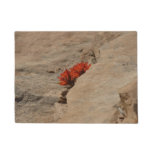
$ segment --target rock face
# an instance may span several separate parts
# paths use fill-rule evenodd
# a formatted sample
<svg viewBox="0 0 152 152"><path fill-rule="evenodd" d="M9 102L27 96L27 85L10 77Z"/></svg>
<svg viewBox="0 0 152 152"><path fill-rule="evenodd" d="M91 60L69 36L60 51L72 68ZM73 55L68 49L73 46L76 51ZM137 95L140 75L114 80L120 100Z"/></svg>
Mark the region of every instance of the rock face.
<svg viewBox="0 0 152 152"><path fill-rule="evenodd" d="M115 118L117 118L117 122L120 123L120 122L123 123L137 123L138 121L138 116L137 118L138 114L137 101L137 78L136 78L133 80L128 84L119 90L120 102L117 106L118 108L118 112L117 110ZM115 123L115 120L114 121Z"/></svg>
<svg viewBox="0 0 152 152"><path fill-rule="evenodd" d="M68 106L68 110L64 117L58 121L63 122L94 123L109 123L116 122L114 119L115 114L119 109L115 106L119 103L120 99L118 90L133 80L137 76L136 65L137 61L136 56L137 58L136 49L136 32L132 33L127 33L104 45L100 47L100 57L95 65L93 65L91 69L78 79L74 87L70 91L67 96Z"/></svg>
<svg viewBox="0 0 152 152"><path fill-rule="evenodd" d="M15 35L15 72L15 118L16 122L50 122L99 123L133 123L137 122L137 113L132 109L135 108L135 100L129 105L120 104L122 95L119 90L137 78L137 47L136 32L16 32ZM66 88L58 84L58 80L57 78L61 72L77 63L82 61L86 61L92 64L91 68L87 72L77 79L77 81L73 88L71 88L66 97L67 99L67 104L59 103L60 98ZM136 89L134 84L133 90L129 88L129 98L137 97L134 93ZM122 119L120 115L124 112L127 113Z"/></svg>

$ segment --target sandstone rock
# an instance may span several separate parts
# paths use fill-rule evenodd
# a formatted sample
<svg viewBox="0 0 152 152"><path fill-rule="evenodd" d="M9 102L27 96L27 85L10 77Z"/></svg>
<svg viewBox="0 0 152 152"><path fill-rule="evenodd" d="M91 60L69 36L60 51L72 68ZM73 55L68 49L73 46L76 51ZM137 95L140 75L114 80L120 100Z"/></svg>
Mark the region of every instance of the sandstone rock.
<svg viewBox="0 0 152 152"><path fill-rule="evenodd" d="M136 78L133 80L128 84L119 90L120 102L117 106L122 109L124 109L122 110L126 113L122 118L124 119L120 119L120 115L121 115L119 111L117 112L116 113L115 118L113 119L119 123L137 123L138 121L138 113L137 109L138 111L137 104L137 78Z"/></svg>
<svg viewBox="0 0 152 152"><path fill-rule="evenodd" d="M120 100L118 89L122 87L128 83L137 75L136 70L136 32L16 32L15 37L15 105L15 118L16 122L73 122L106 123L113 122L114 118L112 117L116 115L117 110L116 106ZM66 88L58 84L58 75L66 69L81 61L86 61L92 64L92 68L79 78L78 79L75 85L67 94L67 98L62 96L67 90ZM67 99L67 104L58 103L62 97ZM123 121L127 121L127 117Z"/></svg>
<svg viewBox="0 0 152 152"><path fill-rule="evenodd" d="M114 123L113 118L115 114L118 110L115 106L119 103L120 99L118 92L118 90L133 80L137 75L136 67L137 61L136 56L137 58L137 52L136 48L137 48L136 32L129 32L131 33L126 33L122 35L110 42L100 47L100 53L101 55L97 63L90 68L87 72L78 79L75 85L69 92L67 96L68 109L65 115L58 121L61 122L88 123Z"/></svg>

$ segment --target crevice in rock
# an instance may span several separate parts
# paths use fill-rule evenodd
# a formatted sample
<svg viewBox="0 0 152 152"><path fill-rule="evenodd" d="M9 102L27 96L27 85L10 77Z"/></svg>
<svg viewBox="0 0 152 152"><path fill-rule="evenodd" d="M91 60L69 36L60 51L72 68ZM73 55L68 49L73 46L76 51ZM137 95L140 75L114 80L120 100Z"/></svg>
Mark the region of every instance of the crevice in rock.
<svg viewBox="0 0 152 152"><path fill-rule="evenodd" d="M48 73L55 73L55 71L51 70L47 70Z"/></svg>
<svg viewBox="0 0 152 152"><path fill-rule="evenodd" d="M69 91L74 85L73 86L69 86L65 89L67 90L62 91L61 94L60 98L58 102L59 103L63 104L67 104L67 98L66 97Z"/></svg>
<svg viewBox="0 0 152 152"><path fill-rule="evenodd" d="M81 61L84 62L89 62L93 64L96 64L97 63L97 59L94 49L81 49Z"/></svg>
<svg viewBox="0 0 152 152"><path fill-rule="evenodd" d="M22 101L24 97L24 95L20 95L22 96L15 96L15 101L18 102Z"/></svg>
<svg viewBox="0 0 152 152"><path fill-rule="evenodd" d="M115 108L117 108L117 110L115 114L114 113L114 117L113 122L120 123L137 123L138 121L138 116L137 118L138 113L137 104L137 82L135 81L134 83L134 81L130 83L124 87L120 89L119 95L120 99L120 101L118 105L115 105Z"/></svg>

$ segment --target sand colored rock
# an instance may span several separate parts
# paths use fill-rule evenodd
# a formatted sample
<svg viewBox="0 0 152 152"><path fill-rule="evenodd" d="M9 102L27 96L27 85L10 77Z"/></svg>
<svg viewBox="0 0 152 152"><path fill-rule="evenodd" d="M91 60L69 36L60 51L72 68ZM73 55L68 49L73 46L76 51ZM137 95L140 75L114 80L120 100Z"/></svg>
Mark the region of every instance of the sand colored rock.
<svg viewBox="0 0 152 152"><path fill-rule="evenodd" d="M118 117L116 105L120 102L119 89L123 87L134 79L137 75L136 68L137 70L136 59L137 54L136 45L136 32L16 32L15 37L15 89L15 116L16 122L72 122L95 123L103 123L118 122L114 117ZM78 79L74 87L67 93L67 104L58 103L62 94L66 89L65 87L58 84L58 75L66 69L64 68L69 68L81 61L85 61L91 63L92 65L90 69ZM127 117L122 121L127 122Z"/></svg>
<svg viewBox="0 0 152 152"><path fill-rule="evenodd" d="M119 103L120 99L119 95L118 90L133 80L137 75L136 67L137 61L136 56L137 56L136 52L137 52L136 48L137 48L136 32L132 32L130 33L126 33L123 35L104 45L100 49L100 57L97 63L90 68L87 72L78 79L74 87L70 91L67 96L68 107L68 111L60 121L61 122L94 123L112 123L114 118L113 118L115 114L118 110L116 106Z"/></svg>
<svg viewBox="0 0 152 152"><path fill-rule="evenodd" d="M117 112L116 111L115 120L113 121L117 121L118 123L137 123L138 121L138 115L137 98L137 78L136 78L133 80L128 84L119 90L120 102L117 106L119 108ZM121 112L122 110L123 112L123 113ZM117 117L117 120L116 119Z"/></svg>

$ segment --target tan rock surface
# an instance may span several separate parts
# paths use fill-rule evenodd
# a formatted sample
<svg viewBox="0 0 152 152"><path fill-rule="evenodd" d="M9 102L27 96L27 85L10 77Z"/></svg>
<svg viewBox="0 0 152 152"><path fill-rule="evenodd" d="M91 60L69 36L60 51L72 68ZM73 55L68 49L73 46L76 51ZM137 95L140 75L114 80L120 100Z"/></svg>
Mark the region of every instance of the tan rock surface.
<svg viewBox="0 0 152 152"><path fill-rule="evenodd" d="M68 108L67 112L62 119L59 120L59 122L63 122L94 123L109 123L114 122L113 119L114 115L118 109L116 107L120 100L118 92L119 88L121 88L134 79L137 75L136 67L137 67L137 52L136 48L137 48L136 32L130 32L132 33L127 33L102 46L100 49L100 57L97 64L93 65L85 74L78 79L74 87L70 91L67 96Z"/></svg>
<svg viewBox="0 0 152 152"><path fill-rule="evenodd" d="M118 89L121 88L131 81L137 75L136 70L136 32L16 32L15 37L15 56L16 64L15 71L16 69L15 78L15 116L16 122L69 122L106 123L113 122L113 118L116 114L117 110L116 106L120 100L119 96ZM61 93L65 90L64 86L59 86L57 76L66 69L81 61L87 61L92 64L92 67L83 75L78 79L74 87L70 91L67 96L67 104L62 104L58 103Z"/></svg>
<svg viewBox="0 0 152 152"><path fill-rule="evenodd" d="M117 106L119 108L117 112L116 113L114 122L117 121L119 123L137 123L138 121L138 115L137 98L137 78L136 78L133 80L125 86L119 90L120 102ZM121 112L122 110L124 113L124 114Z"/></svg>

